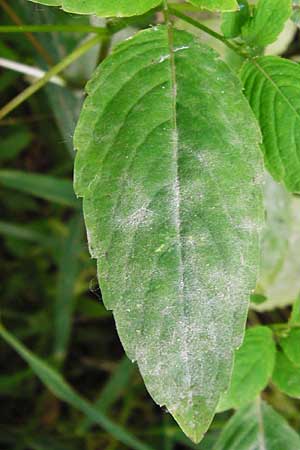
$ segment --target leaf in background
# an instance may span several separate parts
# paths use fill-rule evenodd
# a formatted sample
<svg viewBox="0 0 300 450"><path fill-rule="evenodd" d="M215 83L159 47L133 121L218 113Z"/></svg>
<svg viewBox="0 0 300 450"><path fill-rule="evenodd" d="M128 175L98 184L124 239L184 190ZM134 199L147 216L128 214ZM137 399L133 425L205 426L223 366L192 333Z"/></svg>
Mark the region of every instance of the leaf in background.
<svg viewBox="0 0 300 450"><path fill-rule="evenodd" d="M248 20L250 16L250 10L249 5L247 0L238 0L240 11L229 12L223 13L222 18L222 23L221 27L223 34L226 38L235 38L241 34L241 30L243 26Z"/></svg>
<svg viewBox="0 0 300 450"><path fill-rule="evenodd" d="M0 393L2 394L6 394L10 392L15 394L17 387L29 378L33 376L31 369L26 369L21 371L20 371L10 375L0 375Z"/></svg>
<svg viewBox="0 0 300 450"><path fill-rule="evenodd" d="M263 137L263 149L266 165L275 180L284 182L288 190L295 192L300 192L300 117L299 109L300 103L300 66L291 61L277 57L268 56L254 59L247 61L242 68L241 76L245 89L245 94L261 126Z"/></svg>
<svg viewBox="0 0 300 450"><path fill-rule="evenodd" d="M11 127L10 132L6 137L2 137L1 140L0 157L0 161L7 161L16 158L19 154L21 152L31 143L32 139L32 135L26 127L22 126L16 127Z"/></svg>
<svg viewBox="0 0 300 450"><path fill-rule="evenodd" d="M75 163L75 188L78 195L84 198L84 210L91 255L98 259L99 279L106 308L113 309L119 334L129 358L137 361L149 391L158 404L166 406L186 433L195 441L199 441L211 422L220 394L228 387L234 350L242 340L250 290L255 282L259 256L258 237L262 225L260 139L259 132L247 103L241 94L239 81L212 50L202 45L190 34L174 30L174 44L169 44L167 28L160 27L139 33L132 39L120 45L100 67L88 85L88 94L75 135L75 146L78 150Z"/></svg>
<svg viewBox="0 0 300 450"><path fill-rule="evenodd" d="M74 131L82 103L83 95L82 91L75 91L69 87L63 87L48 83L45 87L46 95L54 115L57 126L61 133L64 142L72 158L74 157L73 138ZM39 33L35 35L53 60L58 63L79 45L82 37L79 33ZM89 23L87 17L74 16L64 13L61 9L43 7L39 6L38 8L34 8L34 24L56 24L69 25L76 20L76 25ZM17 12L25 23L32 23L33 5L23 0L15 0L18 9ZM48 66L37 52L33 52L32 56L38 65L45 70L48 70ZM72 64L70 68L74 69L72 80L81 83L81 77L76 77L77 73L73 67L78 63L82 68L87 66L80 57L76 64Z"/></svg>
<svg viewBox="0 0 300 450"><path fill-rule="evenodd" d="M286 336L282 336L279 340L280 345L282 348L285 354L295 365L300 366L300 328L296 327L295 328L291 328L289 332Z"/></svg>
<svg viewBox="0 0 300 450"><path fill-rule="evenodd" d="M283 29L285 23L290 17L292 10L292 4L291 0L259 0L257 6L254 7L254 13L252 18L242 27L242 35L247 44L253 47L263 47L275 41L277 37Z"/></svg>
<svg viewBox="0 0 300 450"><path fill-rule="evenodd" d="M296 365L288 358L284 352L278 351L276 355L276 361L274 370L272 380L279 390L288 395L295 398L300 398L300 365Z"/></svg>
<svg viewBox="0 0 300 450"><path fill-rule="evenodd" d="M120 396L121 393L126 389L128 385L132 375L136 367L125 355L117 367L107 383L103 389L98 399L94 404L95 407L105 413L111 405L113 405ZM80 424L78 428L78 432L84 435L90 427L94 424L89 418L85 418Z"/></svg>
<svg viewBox="0 0 300 450"><path fill-rule="evenodd" d="M218 411L223 411L232 408L238 409L253 401L267 385L272 374L274 366L276 349L272 332L268 327L258 326L257 327L249 328L246 332L243 344L236 352L235 356L233 372L229 389L222 398L218 406Z"/></svg>
<svg viewBox="0 0 300 450"><path fill-rule="evenodd" d="M35 3L37 3L48 6L61 6L61 4L62 0L29 0Z"/></svg>
<svg viewBox="0 0 300 450"><path fill-rule="evenodd" d="M258 283L257 292L265 295L265 290L274 280L283 263L285 257L288 251L290 237L292 226L292 195L288 193L284 187L273 180L268 173L266 175L264 189L264 200L266 215L266 221L262 238L261 252L262 254L260 270L260 275Z"/></svg>
<svg viewBox="0 0 300 450"><path fill-rule="evenodd" d="M265 403L258 398L257 401L251 405L248 405L236 412L226 425L222 432L217 444L212 450L293 450L300 450L300 439L298 435L289 425L286 420Z"/></svg>
<svg viewBox="0 0 300 450"><path fill-rule="evenodd" d="M277 286L277 280L281 272L284 268L284 264L290 252L290 239L293 231L292 196L281 184L275 182L270 175L266 173L264 188L264 199L266 219L261 242L261 261L259 278L256 287L255 295L262 296L266 299L272 300L272 305L277 302L280 302L281 296L290 298L286 293L285 285L283 287L285 290L283 294L281 289ZM298 270L296 265L295 273L298 275ZM267 306L263 304L263 309Z"/></svg>
<svg viewBox="0 0 300 450"><path fill-rule="evenodd" d="M0 170L0 184L10 188L18 190L49 201L76 208L80 207L80 204L74 195L71 181L57 178L47 175L43 175L29 172L25 172L14 170L4 170Z"/></svg>
<svg viewBox="0 0 300 450"><path fill-rule="evenodd" d="M297 34L297 27L290 19L285 24L283 29L275 41L264 49L264 55L267 56L267 55L280 56L285 54L287 55L291 46L292 46Z"/></svg>
<svg viewBox="0 0 300 450"><path fill-rule="evenodd" d="M75 306L75 285L81 268L79 260L79 256L82 249L82 235L83 227L81 214L75 216L70 222L68 226L68 234L62 243L60 251L60 256L58 276L54 309L54 356L61 364L66 356L72 329L72 319Z"/></svg>
<svg viewBox="0 0 300 450"><path fill-rule="evenodd" d="M0 234L9 237L14 237L12 238L28 241L37 243L43 246L56 247L58 243L58 239L57 242L54 237L39 232L34 229L29 225L10 223L11 222L0 221Z"/></svg>
<svg viewBox="0 0 300 450"><path fill-rule="evenodd" d="M26 448L30 448L30 450L78 450L77 446L74 442L74 440L68 445L66 441L64 440L61 442L52 436L40 435L40 433L34 433L34 436L28 436L28 432L24 437Z"/></svg>
<svg viewBox="0 0 300 450"><path fill-rule="evenodd" d="M94 14L103 17L108 17L112 16L121 17L127 17L137 15L141 15L145 13L149 10L159 5L163 0L103 0L87 0L83 1L73 0L52 0L29 0L36 3L40 3L45 5L60 6L67 12L83 14ZM224 0L229 1L231 0Z"/></svg>
<svg viewBox="0 0 300 450"><path fill-rule="evenodd" d="M238 5L237 0L187 0L188 2L201 9L204 9L214 11L234 11L238 10Z"/></svg>
<svg viewBox="0 0 300 450"><path fill-rule="evenodd" d="M300 326L300 297L299 294L293 305L291 316L289 322L290 325L293 326Z"/></svg>
<svg viewBox="0 0 300 450"><path fill-rule="evenodd" d="M291 16L291 20L299 27L300 27L300 0L293 0L293 8L294 8L293 12Z"/></svg>
<svg viewBox="0 0 300 450"><path fill-rule="evenodd" d="M2 71L1 70L0 81L0 93L3 92L18 78L19 74L15 72L7 70L2 73ZM18 54L6 45L5 44L5 43L0 40L0 54L2 58L5 58L17 60L19 58Z"/></svg>
<svg viewBox="0 0 300 450"><path fill-rule="evenodd" d="M300 279L299 275L300 267L300 199L287 192L283 186L276 182L267 174L264 187L264 199L266 215L266 222L262 237L261 252L261 266L255 294L266 297L267 301L260 305L256 305L254 308L261 311L274 309L276 307L281 307L293 303L300 290Z"/></svg>
<svg viewBox="0 0 300 450"><path fill-rule="evenodd" d="M61 375L30 351L0 324L0 335L28 364L36 375L49 390L58 398L84 413L88 418L99 425L116 439L131 448L137 450L154 450L140 441L124 429L114 423L104 414L83 398L65 381Z"/></svg>

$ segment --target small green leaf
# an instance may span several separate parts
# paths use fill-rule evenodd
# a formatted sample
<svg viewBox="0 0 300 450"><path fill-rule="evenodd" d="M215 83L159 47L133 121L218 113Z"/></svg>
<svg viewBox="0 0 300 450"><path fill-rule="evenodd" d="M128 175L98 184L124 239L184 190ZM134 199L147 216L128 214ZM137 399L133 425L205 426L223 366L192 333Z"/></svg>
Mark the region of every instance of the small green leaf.
<svg viewBox="0 0 300 450"><path fill-rule="evenodd" d="M242 35L244 40L252 47L263 47L274 42L282 30L292 11L292 4L291 0L259 0L257 5L254 9L254 14L250 21L247 22L242 29Z"/></svg>
<svg viewBox="0 0 300 450"><path fill-rule="evenodd" d="M274 366L276 349L273 339L272 331L268 327L258 326L259 327L249 328L246 332L243 344L235 353L234 367L230 386L228 392L222 397L218 407L219 412L232 408L238 409L254 400L257 396L267 385L272 374Z"/></svg>
<svg viewBox="0 0 300 450"><path fill-rule="evenodd" d="M158 404L166 406L187 434L195 441L199 441L211 422L221 393L228 387L234 350L241 342L251 286L255 283L259 254L258 239L262 222L261 180L262 172L259 147L260 135L250 109L242 94L238 80L214 52L201 44L192 35L176 30L170 42L167 28L159 27L139 33L132 39L121 44L99 68L88 86L88 93L75 134L75 146L78 150L75 163L75 190L84 200L84 210L91 254L98 259L98 274L105 305L113 310L119 334L129 357L137 362L149 391Z"/></svg>
<svg viewBox="0 0 300 450"><path fill-rule="evenodd" d="M300 366L295 364L288 358L284 352L278 351L276 357L276 361L272 379L275 385L284 393L292 397L296 398L300 398Z"/></svg>
<svg viewBox="0 0 300 450"><path fill-rule="evenodd" d="M234 11L238 10L239 6L238 5L237 0L188 0L188 2L201 9L204 9L214 11Z"/></svg>
<svg viewBox="0 0 300 450"><path fill-rule="evenodd" d="M127 17L137 15L141 15L153 8L157 7L163 0L100 0L87 0L83 1L75 0L29 0L38 3L50 6L61 6L64 11L73 13L84 14L94 14L103 17Z"/></svg>
<svg viewBox="0 0 300 450"><path fill-rule="evenodd" d="M300 118L299 108L300 104L300 66L291 61L277 57L269 56L250 60L242 66L241 76L245 89L245 94L248 99L261 126L263 137L263 149L266 165L275 180L284 182L288 190L295 192L300 192Z"/></svg>
<svg viewBox="0 0 300 450"><path fill-rule="evenodd" d="M255 293L253 294L251 294L250 299L251 303L259 305L267 301L267 299L264 295Z"/></svg>
<svg viewBox="0 0 300 450"><path fill-rule="evenodd" d="M300 326L300 297L299 294L293 305L291 316L289 322L290 325L293 326Z"/></svg>
<svg viewBox="0 0 300 450"><path fill-rule="evenodd" d="M300 439L298 435L289 425L282 416L281 416L268 405L259 399L251 405L247 405L237 412L229 421L224 428L216 445L212 450L300 450Z"/></svg>
<svg viewBox="0 0 300 450"><path fill-rule="evenodd" d="M286 336L281 337L279 341L281 347L286 355L295 365L300 366L300 328L296 327L295 328L291 328L289 332Z"/></svg>
<svg viewBox="0 0 300 450"><path fill-rule="evenodd" d="M223 19L221 27L223 33L226 38L235 38L241 34L241 30L243 26L248 20L250 16L250 10L249 5L247 0L239 0L239 11L223 13L222 18Z"/></svg>

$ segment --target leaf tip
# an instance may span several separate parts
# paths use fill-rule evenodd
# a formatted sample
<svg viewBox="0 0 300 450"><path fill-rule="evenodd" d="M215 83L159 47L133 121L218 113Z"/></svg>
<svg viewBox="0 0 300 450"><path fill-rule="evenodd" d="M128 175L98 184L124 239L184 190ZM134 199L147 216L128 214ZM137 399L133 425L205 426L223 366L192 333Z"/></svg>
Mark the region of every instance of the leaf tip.
<svg viewBox="0 0 300 450"><path fill-rule="evenodd" d="M194 398L192 402L189 399L182 402L175 408L168 409L186 436L197 445L203 438L210 425L213 418L213 411L207 407L203 399Z"/></svg>

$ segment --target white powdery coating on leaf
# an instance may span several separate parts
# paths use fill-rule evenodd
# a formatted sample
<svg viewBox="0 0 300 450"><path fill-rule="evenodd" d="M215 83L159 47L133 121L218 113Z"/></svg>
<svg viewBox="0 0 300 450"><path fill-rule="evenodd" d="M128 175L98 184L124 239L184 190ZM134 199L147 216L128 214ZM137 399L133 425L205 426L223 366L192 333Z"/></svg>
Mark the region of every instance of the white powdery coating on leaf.
<svg viewBox="0 0 300 450"><path fill-rule="evenodd" d="M101 289L106 306L113 310L120 337L130 358L137 361L149 392L159 404L166 405L186 432L197 441L211 422L220 393L227 388L234 349L241 343L249 294L255 283L255 274L258 257L258 236L261 224L261 211L258 185L251 180L258 179L261 168L260 152L258 147L259 135L236 79L214 53L198 44L189 34L175 31L174 48L169 48L166 29L141 33L121 47L104 64L91 106L86 122L93 121L92 139L85 138L89 143L91 177L81 189L85 191L85 217L90 230L90 240L96 247L93 254L97 255ZM96 104L100 107L99 118L94 119ZM82 163L87 171L87 159L82 155Z"/></svg>

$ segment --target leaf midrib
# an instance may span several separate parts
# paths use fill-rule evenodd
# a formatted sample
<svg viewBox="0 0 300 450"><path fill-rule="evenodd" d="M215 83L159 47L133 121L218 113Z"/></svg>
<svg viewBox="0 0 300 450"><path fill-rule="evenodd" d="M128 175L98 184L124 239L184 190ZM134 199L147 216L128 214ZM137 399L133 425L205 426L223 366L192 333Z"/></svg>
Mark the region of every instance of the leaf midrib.
<svg viewBox="0 0 300 450"><path fill-rule="evenodd" d="M176 70L174 46L174 40L173 27L170 22L167 26L167 34L170 57L171 84L172 102L172 132L171 136L172 152L172 156L175 172L175 181L172 186L175 203L174 214L174 220L178 244L179 254L179 294L183 307L184 318L187 319L187 314L186 314L184 293L185 287L183 253L181 238L182 234L181 225L180 209L181 199L179 174L178 157L179 157L178 138L177 107L177 83ZM187 359L186 368L190 387L192 384L191 373L189 366L189 362ZM184 331L184 345L186 354L188 360L188 348L185 328ZM193 390L190 388L190 394L193 403Z"/></svg>
<svg viewBox="0 0 300 450"><path fill-rule="evenodd" d="M257 414L258 424L259 434L258 439L259 437L259 450L267 450L266 447L265 437L264 424L262 408L261 401L259 397L256 402Z"/></svg>
<svg viewBox="0 0 300 450"><path fill-rule="evenodd" d="M298 112L294 107L287 97L284 95L280 88L272 78L264 69L258 62L257 60L253 59L251 59L251 61L264 76L272 85L276 91L280 96L287 104L291 109L293 112L297 117L300 121L300 116Z"/></svg>

